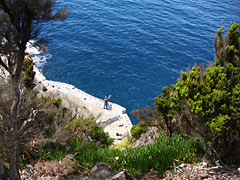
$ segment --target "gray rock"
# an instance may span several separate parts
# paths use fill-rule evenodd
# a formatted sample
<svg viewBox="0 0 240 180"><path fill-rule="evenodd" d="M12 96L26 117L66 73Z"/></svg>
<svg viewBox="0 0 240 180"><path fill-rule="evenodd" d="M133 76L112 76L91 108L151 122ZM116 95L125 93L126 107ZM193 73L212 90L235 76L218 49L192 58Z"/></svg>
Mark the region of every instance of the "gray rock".
<svg viewBox="0 0 240 180"><path fill-rule="evenodd" d="M92 168L89 178L90 177L92 179L104 180L113 175L112 171L111 166L106 163L102 162L98 163Z"/></svg>
<svg viewBox="0 0 240 180"><path fill-rule="evenodd" d="M138 139L133 147L134 148L139 147L137 146L142 147L147 145L151 145L155 143L155 138L159 136L159 130L156 128L152 128L148 130L143 136Z"/></svg>
<svg viewBox="0 0 240 180"><path fill-rule="evenodd" d="M43 92L46 92L47 90L47 89L44 85L43 87Z"/></svg>

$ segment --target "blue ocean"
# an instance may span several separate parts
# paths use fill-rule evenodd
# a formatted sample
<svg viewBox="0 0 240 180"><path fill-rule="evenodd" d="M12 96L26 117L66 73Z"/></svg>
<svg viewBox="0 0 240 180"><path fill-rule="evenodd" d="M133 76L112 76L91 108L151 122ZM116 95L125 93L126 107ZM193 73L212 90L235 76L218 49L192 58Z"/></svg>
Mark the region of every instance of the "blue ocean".
<svg viewBox="0 0 240 180"><path fill-rule="evenodd" d="M59 81L71 84L88 93L102 99L107 95L112 94L110 101L121 105L126 108L133 124L137 124L137 120L131 115L132 110L142 108L148 105L153 107L153 99L162 93L162 87L175 83L181 72L195 65L203 64L207 65L214 60L213 38L217 29L223 26L226 33L231 22L236 22L240 23L240 0L194 0L63 0L56 3L57 7L66 6L72 11L69 17L63 22L52 23L44 24L41 35L49 40L49 50L43 54L39 55L39 61L35 63L42 71L46 78L50 80Z"/></svg>

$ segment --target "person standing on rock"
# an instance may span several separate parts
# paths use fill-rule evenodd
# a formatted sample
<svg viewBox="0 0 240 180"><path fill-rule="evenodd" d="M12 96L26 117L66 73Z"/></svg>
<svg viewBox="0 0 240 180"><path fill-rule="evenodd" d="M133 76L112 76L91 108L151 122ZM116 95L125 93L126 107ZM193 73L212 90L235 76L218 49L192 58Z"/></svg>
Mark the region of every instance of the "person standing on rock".
<svg viewBox="0 0 240 180"><path fill-rule="evenodd" d="M108 109L108 100L110 99L111 95L108 96L110 97L105 96L104 103L104 109Z"/></svg>

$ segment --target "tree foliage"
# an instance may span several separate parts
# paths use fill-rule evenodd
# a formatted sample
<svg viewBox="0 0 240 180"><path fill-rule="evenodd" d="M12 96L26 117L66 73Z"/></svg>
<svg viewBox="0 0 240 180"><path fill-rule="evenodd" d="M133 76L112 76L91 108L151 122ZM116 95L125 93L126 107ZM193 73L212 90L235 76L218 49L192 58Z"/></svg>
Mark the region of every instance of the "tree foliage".
<svg viewBox="0 0 240 180"><path fill-rule="evenodd" d="M23 63L23 68L24 74L23 79L25 87L30 88L32 88L34 85L34 83L33 83L35 75L35 71L33 70L34 68L34 64L32 59L28 57L27 59L26 57Z"/></svg>
<svg viewBox="0 0 240 180"><path fill-rule="evenodd" d="M18 108L20 101L20 82L23 69L23 62L25 57L26 43L33 39L36 41L36 44L42 45L46 40L39 38L40 24L44 22L53 21L64 20L69 13L65 7L55 10L54 8L56 4L56 0L1 0L0 3L0 65L10 74L12 86L13 99L10 111L11 113L10 119L11 131L7 132L13 135L15 137L11 144L9 151L11 151L9 173L10 178L14 180L20 179L18 171L19 140L19 130Z"/></svg>
<svg viewBox="0 0 240 180"><path fill-rule="evenodd" d="M40 97L37 91L27 89L22 92L18 109L19 129L18 134L18 138L19 152L23 151L29 147L32 140L33 139L40 136L45 137L49 137L49 133L50 129L53 129L52 126L55 118L56 121L56 115L59 111L51 102L49 98L45 97ZM11 130L10 112L12 99L13 97L10 90L8 90L12 88L8 83L1 81L0 90L0 105L1 103L0 112L1 115L0 120L0 148L1 152L0 155L2 160L6 163L10 163L10 159L9 159L11 155L9 150L11 146L11 142L16 138ZM7 86L9 88L4 88Z"/></svg>
<svg viewBox="0 0 240 180"><path fill-rule="evenodd" d="M189 138L197 135L207 139L216 147L221 155L226 155L229 151L230 146L235 148L231 150L233 155L237 151L239 155L239 147L235 145L239 144L240 132L239 134L240 125L240 107L240 60L240 27L238 23L233 23L229 29L227 35L223 34L223 28L218 29L214 42L215 58L215 63L209 66L205 69L202 65L193 67L189 72L182 72L176 84L163 88L162 93L154 99L154 103L155 109L164 121L170 136L174 133L181 133Z"/></svg>

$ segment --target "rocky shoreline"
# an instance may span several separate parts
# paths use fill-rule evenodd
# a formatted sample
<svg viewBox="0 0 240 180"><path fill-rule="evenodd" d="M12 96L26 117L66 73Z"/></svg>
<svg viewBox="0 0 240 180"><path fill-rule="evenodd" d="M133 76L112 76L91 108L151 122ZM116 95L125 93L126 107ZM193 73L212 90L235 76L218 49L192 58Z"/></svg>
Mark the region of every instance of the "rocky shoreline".
<svg viewBox="0 0 240 180"><path fill-rule="evenodd" d="M60 97L62 100L62 105L66 107L72 111L72 114L78 114L86 118L90 117L94 117L94 119L104 127L105 132L109 133L109 136L113 138L115 143L119 142L126 136L130 135L130 131L132 124L130 119L126 112L125 108L117 104L110 102L111 109L107 110L103 108L104 101L85 92L79 89L72 85L64 83L53 81L47 80L41 72L34 66L34 71L36 72L35 79L36 87L40 92L42 94L49 95L52 97L56 98Z"/></svg>
<svg viewBox="0 0 240 180"><path fill-rule="evenodd" d="M94 118L100 125L104 127L104 131L108 133L110 137L114 138L114 143L120 142L123 138L131 134L130 131L132 124L130 119L126 112L125 108L113 102L109 102L110 107L109 111L103 108L104 100L93 96L79 89L72 85L65 83L55 81L47 80L45 77L36 66L34 66L35 76L34 80L36 85L34 89L38 91L40 95L49 95L54 98L60 97L62 100L62 105L69 109L73 115L79 115L85 118L90 118L94 117ZM4 69L0 67L0 74L3 79L9 78L9 73ZM5 57L1 58L6 61Z"/></svg>

